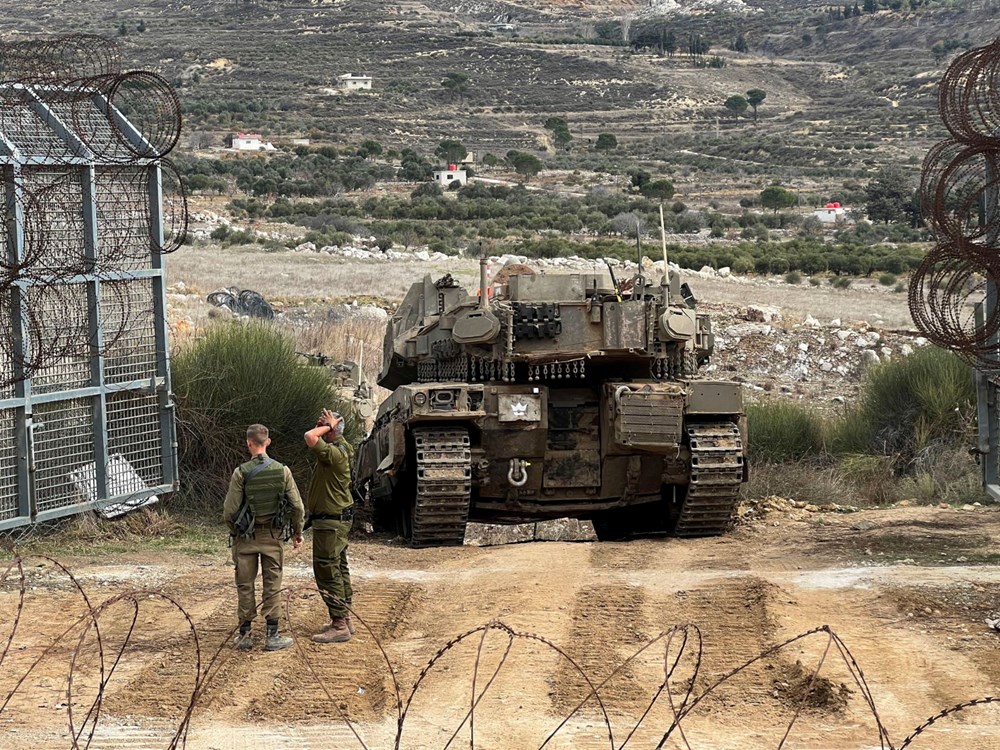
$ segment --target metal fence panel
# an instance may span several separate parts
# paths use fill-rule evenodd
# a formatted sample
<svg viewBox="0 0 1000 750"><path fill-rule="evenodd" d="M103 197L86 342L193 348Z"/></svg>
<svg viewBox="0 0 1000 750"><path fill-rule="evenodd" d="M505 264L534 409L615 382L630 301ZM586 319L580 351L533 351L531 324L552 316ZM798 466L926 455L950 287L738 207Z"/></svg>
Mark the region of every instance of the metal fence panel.
<svg viewBox="0 0 1000 750"><path fill-rule="evenodd" d="M160 251L163 235L159 161L150 153L138 158L112 126L101 96L69 102L20 84L0 84L0 249L5 265L0 291L0 530L92 509L114 514L176 488L177 472L169 376L164 272ZM115 121L132 127L113 110Z"/></svg>
<svg viewBox="0 0 1000 750"><path fill-rule="evenodd" d="M95 462L94 442L95 434L93 399L82 398L40 404L34 407L32 428L33 434L32 446L35 464L34 468L35 500L37 511L41 513L81 505L89 499L73 477L73 469Z"/></svg>
<svg viewBox="0 0 1000 750"><path fill-rule="evenodd" d="M19 464L17 452L16 432L17 416L15 410L11 409L0 410L0 522L10 521L16 518L18 514L18 478Z"/></svg>

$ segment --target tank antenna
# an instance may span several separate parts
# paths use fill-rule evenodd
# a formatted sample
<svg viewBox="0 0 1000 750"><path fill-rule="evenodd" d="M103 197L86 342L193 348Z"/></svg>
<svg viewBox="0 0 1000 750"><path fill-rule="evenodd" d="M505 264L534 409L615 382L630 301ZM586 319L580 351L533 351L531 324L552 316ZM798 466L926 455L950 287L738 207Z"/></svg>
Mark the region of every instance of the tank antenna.
<svg viewBox="0 0 1000 750"><path fill-rule="evenodd" d="M635 299L644 293L645 281L642 268L642 255L640 226L637 220L636 225L637 266L637 274L633 284L631 295L631 299Z"/></svg>
<svg viewBox="0 0 1000 750"><path fill-rule="evenodd" d="M667 249L663 208L662 202L659 207L662 252L663 258L663 269L662 286L664 290L665 303L669 304L669 273Z"/></svg>
<svg viewBox="0 0 1000 750"><path fill-rule="evenodd" d="M479 242L480 254L480 292L479 309L487 309L488 305L487 274L487 259L484 250L482 241Z"/></svg>

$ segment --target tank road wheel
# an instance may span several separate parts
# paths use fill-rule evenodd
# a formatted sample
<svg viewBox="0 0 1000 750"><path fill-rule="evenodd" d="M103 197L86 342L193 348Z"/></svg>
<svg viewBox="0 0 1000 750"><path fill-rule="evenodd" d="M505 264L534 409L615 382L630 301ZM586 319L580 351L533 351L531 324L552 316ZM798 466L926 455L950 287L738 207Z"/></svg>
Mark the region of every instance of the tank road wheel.
<svg viewBox="0 0 1000 750"><path fill-rule="evenodd" d="M690 481L675 528L676 535L684 537L713 536L722 534L728 529L738 504L743 475L743 456L740 432L736 424L727 421L716 423L690 424L686 426L688 444L691 452L691 468Z"/></svg>
<svg viewBox="0 0 1000 750"><path fill-rule="evenodd" d="M469 514L471 491L471 454L468 430L460 427L436 428L413 428L416 465L416 491L412 514L411 545L415 547L462 545Z"/></svg>

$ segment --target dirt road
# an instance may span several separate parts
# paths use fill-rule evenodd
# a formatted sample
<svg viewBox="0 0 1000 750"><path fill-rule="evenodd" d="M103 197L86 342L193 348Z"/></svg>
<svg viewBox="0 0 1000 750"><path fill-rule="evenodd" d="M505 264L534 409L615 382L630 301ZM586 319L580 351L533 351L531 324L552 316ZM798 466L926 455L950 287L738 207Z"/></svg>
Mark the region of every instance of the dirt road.
<svg viewBox="0 0 1000 750"><path fill-rule="evenodd" d="M413 550L378 539L353 545L357 608L366 625L349 645L318 647L304 638L323 622L322 608L310 584L308 549L289 560L291 628L300 646L278 654L222 652L197 702L186 746L200 750L251 748L391 748L397 725L395 688L375 639L384 647L397 676L404 703L427 661L452 638L496 618L516 630L539 634L564 650L597 684L664 630L682 622L699 626L704 640L700 673L693 675L696 645L692 639L669 683L676 702L689 684L700 695L727 672L797 634L827 623L842 638L862 669L894 748L925 718L956 703L997 692L1000 675L1000 640L981 620L1000 606L1000 511L903 508L850 514L778 514L725 538L701 540L649 539L623 543L535 543L486 548ZM68 560L94 605L127 590L143 588L134 634L107 689L92 748L166 748L195 685L195 649L186 620L158 595L170 595L188 611L200 637L202 670L234 624L232 573L222 548L216 556L145 554L112 559ZM536 748L588 694L586 680L564 657L541 641L517 638L493 683L489 682L509 642L503 631L460 641L429 671L408 710L400 748L437 748L470 746L468 723L458 732L469 705L478 650L477 694L490 684L474 715L475 748ZM762 659L707 693L663 747L710 749L777 748L803 696L809 700L784 747L832 750L883 748L870 708L836 648L832 649L811 692L808 679L831 639L820 632ZM22 621L0 675L3 696L52 641L59 640L0 714L0 746L13 750L68 748L66 678L80 629L57 639L84 611L79 595L53 565L30 559ZM613 733L613 746L597 702L588 701L546 746L554 748L621 748L662 683L666 641L659 641L625 666L599 690ZM1000 748L1000 706L973 707L932 727L910 747L979 750ZM92 634L85 643L74 678L75 721L80 724L99 678ZM670 722L669 697L663 693L625 747L655 748ZM102 638L109 664L134 616L131 604L119 602L101 617ZM18 602L18 586L10 579L0 587L0 643L5 642ZM670 662L679 654L679 635L670 646ZM363 746L340 716L350 716Z"/></svg>

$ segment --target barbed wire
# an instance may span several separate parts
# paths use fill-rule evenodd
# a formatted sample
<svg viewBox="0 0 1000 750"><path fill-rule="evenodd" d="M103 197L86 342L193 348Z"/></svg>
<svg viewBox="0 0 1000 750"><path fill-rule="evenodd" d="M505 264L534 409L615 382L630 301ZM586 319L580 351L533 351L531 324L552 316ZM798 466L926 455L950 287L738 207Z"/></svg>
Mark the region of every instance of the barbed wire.
<svg viewBox="0 0 1000 750"><path fill-rule="evenodd" d="M151 282L133 273L156 267L156 257L180 248L188 231L187 199L183 179L167 157L180 140L182 116L179 99L171 84L155 72L123 70L121 51L113 41L94 35L76 34L0 43L0 162L0 171L7 198L0 202L0 245L14 250L0 253L0 306L15 313L9 335L0 335L0 393L45 370L64 370L100 354L129 355L130 331L154 327L151 292L142 304L126 304L128 298L114 291L96 301L103 313L97 326L88 314L96 302L87 298L86 280L144 287Z"/></svg>
<svg viewBox="0 0 1000 750"><path fill-rule="evenodd" d="M392 687L397 726L391 747L396 750L407 747L405 729L428 679L445 657L467 643L475 645L467 707L441 747L447 750L465 733L470 750L477 748L477 710L498 681L502 671L514 669L514 645L522 641L551 651L586 687L538 747L546 748L590 704L596 708L610 750L629 748L657 705L665 701L670 714L666 726L659 729L658 749L672 740L687 750L709 747L694 743L684 726L701 704L742 673L792 647L817 639L823 648L775 748L786 748L816 686L828 661L837 656L871 716L881 750L902 750L918 744L931 728L959 713L1000 702L1000 698L980 697L947 708L923 722L898 745L893 744L861 667L841 637L825 624L770 647L697 689L704 661L703 634L695 624L675 625L650 639L600 681L593 680L579 662L549 638L494 620L463 632L440 647L421 668L405 698L396 667L372 624L350 606L346 607L375 644ZM144 609L155 604L164 605L182 621L194 651L188 662L191 690L182 703L173 734L164 741L166 750L185 749L195 711L226 660L237 626L226 632L220 645L206 646L193 619L176 597L153 587L124 591L95 604L75 574L57 560L43 555L21 555L14 552L0 578L0 588L17 588L13 616L0 618L11 627L0 652L0 675L13 679L14 671L5 664L19 639L28 597L27 559L36 559L52 566L58 575L65 576L82 607L69 625L61 629L17 677L0 702L0 719L9 710L15 695L25 692L28 679L44 660L56 657L60 645L77 635L68 655L65 705L68 736L72 750L88 750L100 730L107 689L131 645ZM638 719L618 744L602 690L653 650L662 650L662 678ZM349 717L344 704L337 700L314 662L319 658L304 648L299 637L294 640L299 658L363 750L371 749L358 724ZM290 586L282 590L285 614L293 632L298 621L292 603L315 586ZM85 700L78 686L87 684L81 672L88 656L96 657L97 680L92 701ZM487 639L494 634L503 638L493 669L483 670ZM112 647L101 621L108 616L123 632L117 645ZM348 651L331 649L330 658L344 659ZM463 675L450 672L452 679L461 679ZM425 738L414 745L426 746ZM118 606L127 607L123 617Z"/></svg>
<svg viewBox="0 0 1000 750"><path fill-rule="evenodd" d="M935 344L954 350L982 369L1000 369L997 340L1000 335L1000 305L986 299L988 290L1000 284L1000 37L991 44L970 50L955 59L939 83L939 113L951 137L931 148L923 163L919 193L922 215L939 240L911 276L908 305L917 327Z"/></svg>

